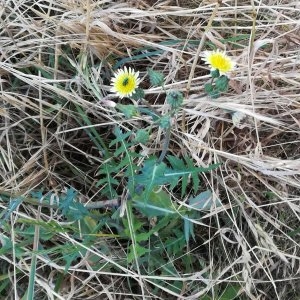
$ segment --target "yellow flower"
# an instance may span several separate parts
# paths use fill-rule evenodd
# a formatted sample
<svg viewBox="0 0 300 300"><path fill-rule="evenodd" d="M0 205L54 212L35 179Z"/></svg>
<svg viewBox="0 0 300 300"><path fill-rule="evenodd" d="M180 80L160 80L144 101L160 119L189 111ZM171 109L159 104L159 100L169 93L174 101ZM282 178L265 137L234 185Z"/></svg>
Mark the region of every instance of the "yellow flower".
<svg viewBox="0 0 300 300"><path fill-rule="evenodd" d="M218 69L221 75L231 72L234 68L236 64L230 57L226 55L225 51L220 51L218 48L217 50L211 51L205 51L203 60L204 60L206 64L210 65L212 71Z"/></svg>
<svg viewBox="0 0 300 300"><path fill-rule="evenodd" d="M120 69L115 73L111 83L112 87L111 88L111 92L113 92L117 94L121 99L124 97L131 97L134 93L138 86L140 82L139 76L139 72L136 72L131 68L124 67L124 69Z"/></svg>

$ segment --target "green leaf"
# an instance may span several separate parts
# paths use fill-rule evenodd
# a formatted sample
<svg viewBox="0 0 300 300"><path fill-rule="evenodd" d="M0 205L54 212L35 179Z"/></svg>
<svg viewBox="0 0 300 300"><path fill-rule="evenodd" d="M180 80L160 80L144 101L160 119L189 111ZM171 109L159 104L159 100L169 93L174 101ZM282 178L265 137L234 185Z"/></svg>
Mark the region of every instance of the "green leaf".
<svg viewBox="0 0 300 300"><path fill-rule="evenodd" d="M165 177L165 174L167 167L164 162L160 163L157 163L157 161L156 157L151 157L146 160L145 159L144 165L141 170L141 174L135 175L136 184L145 187L145 194L144 196L146 197L145 201L147 201L147 196L153 189L155 187L166 184L170 181Z"/></svg>
<svg viewBox="0 0 300 300"><path fill-rule="evenodd" d="M36 273L37 267L36 269L37 263L37 257L35 253L32 253L31 256L31 261L29 265L31 266L30 268L30 272L28 288L26 292L27 296L26 298L29 300L30 299L34 299L35 289L35 279Z"/></svg>
<svg viewBox="0 0 300 300"><path fill-rule="evenodd" d="M141 233L137 234L135 238L136 240L136 242L148 241L150 237L154 234L158 232L162 229L165 228L170 221L170 218L167 216L163 218L160 218L158 222L151 230Z"/></svg>
<svg viewBox="0 0 300 300"><path fill-rule="evenodd" d="M7 274L0 275L0 283L1 281L0 288L0 295L3 295L5 290L10 290L10 286L11 282L10 279L10 275L9 273ZM16 269L16 272L17 274L21 272Z"/></svg>
<svg viewBox="0 0 300 300"><path fill-rule="evenodd" d="M78 220L82 218L86 215L88 214L88 210L86 208L82 203L78 202L75 201L75 197L77 196L77 192L72 187L68 189L65 196L60 198L59 201L59 209L61 209L63 215L67 216L69 220L74 221Z"/></svg>
<svg viewBox="0 0 300 300"><path fill-rule="evenodd" d="M69 220L74 221L79 220L83 218L87 215L89 214L89 212L88 210L82 203L78 202L74 202L69 208L69 210L67 214Z"/></svg>
<svg viewBox="0 0 300 300"><path fill-rule="evenodd" d="M213 92L208 93L209 95L212 99L216 99L220 97L220 92L216 90L211 91Z"/></svg>
<svg viewBox="0 0 300 300"><path fill-rule="evenodd" d="M212 192L209 190L206 191L201 193L195 197L189 199L189 205L194 208L198 210L210 210L211 208L214 204ZM216 199L215 205L218 207L221 206L221 203L219 199Z"/></svg>
<svg viewBox="0 0 300 300"><path fill-rule="evenodd" d="M233 300L238 298L239 292L241 288L239 285L228 285L226 289L223 292L219 298L218 296L218 300Z"/></svg>
<svg viewBox="0 0 300 300"><path fill-rule="evenodd" d="M145 114L151 117L153 121L158 122L160 119L161 118L160 115L159 115L150 109L146 107L140 107L138 108L140 112Z"/></svg>
<svg viewBox="0 0 300 300"><path fill-rule="evenodd" d="M191 236L195 239L194 229L194 225L193 222L190 221L187 216L185 216L184 221L184 234L186 243L188 243L190 239L190 235Z"/></svg>
<svg viewBox="0 0 300 300"><path fill-rule="evenodd" d="M13 244L11 240L11 239L0 233L0 240L1 244L0 251L0 255L11 255L11 253L14 253L16 257L16 258L20 258L24 257L25 254L28 255L28 253L26 249L23 248L26 246L32 246L32 239L27 239L29 240L24 239L20 244L20 246L17 242L14 246Z"/></svg>
<svg viewBox="0 0 300 300"><path fill-rule="evenodd" d="M67 272L71 265L73 261L77 259L78 257L82 257L86 254L87 250L85 248L81 247L78 245L74 245L70 243L65 243L67 244L62 245L61 249L62 253L61 257L65 260L65 262L64 267L65 265L64 271Z"/></svg>
<svg viewBox="0 0 300 300"><path fill-rule="evenodd" d="M220 92L226 92L228 89L229 79L226 75L222 75L222 76L217 79L216 79L215 83L216 89Z"/></svg>
<svg viewBox="0 0 300 300"><path fill-rule="evenodd" d="M13 246L11 239L5 236L4 234L0 233L0 243L1 241L0 255L4 255L8 253L11 253Z"/></svg>
<svg viewBox="0 0 300 300"><path fill-rule="evenodd" d="M138 129L136 133L135 142L143 144L146 144L149 140L149 132L147 130L143 129Z"/></svg>
<svg viewBox="0 0 300 300"><path fill-rule="evenodd" d="M96 187L100 187L103 193L103 185L108 184L110 198L113 198L115 195L115 191L112 187L112 184L117 185L120 183L114 178L110 176L110 173L108 173L108 178L103 178L97 181L96 186Z"/></svg>
<svg viewBox="0 0 300 300"><path fill-rule="evenodd" d="M133 206L141 212L144 216L148 217L161 216L165 216L175 214L177 214L176 205L177 204L173 203L171 199L169 194L162 190L161 190L157 192L152 191L148 196L147 201L145 201L145 198L143 194L141 195L136 195L133 199Z"/></svg>
<svg viewBox="0 0 300 300"><path fill-rule="evenodd" d="M214 88L212 84L210 83L206 83L204 86L204 91L209 94L210 93L212 92Z"/></svg>
<svg viewBox="0 0 300 300"><path fill-rule="evenodd" d="M86 126L83 125L88 125L87 128L84 129L85 131L96 146L103 154L107 159L108 155L108 150L106 147L106 145L102 139L100 135L94 126L92 122L86 114L86 112L82 109L80 105L76 104L75 105L77 110L80 116L76 117L77 114L74 114L74 117L80 126L86 127Z"/></svg>
<svg viewBox="0 0 300 300"><path fill-rule="evenodd" d="M170 128L170 117L169 115L165 115L161 117L160 117L159 121L159 125L162 129L166 129Z"/></svg>
<svg viewBox="0 0 300 300"><path fill-rule="evenodd" d="M184 247L185 249L186 245L186 241L183 233L182 230L179 230L173 229L172 236L170 233L170 235L166 241L165 240L164 247L166 248L167 252L173 254L171 255L176 255L182 253ZM175 238L174 236L175 233Z"/></svg>
<svg viewBox="0 0 300 300"><path fill-rule="evenodd" d="M212 170L218 166L220 165L218 164L213 164L206 168L200 167L194 167L190 169L186 168L187 169L170 169L166 172L165 176L168 177L175 176L183 176L188 175L194 173L206 172Z"/></svg>
<svg viewBox="0 0 300 300"><path fill-rule="evenodd" d="M218 78L220 75L220 73L218 69L214 69L216 70L212 70L210 73L212 78Z"/></svg>
<svg viewBox="0 0 300 300"><path fill-rule="evenodd" d="M152 70L153 69L148 68L147 70L151 86L163 86L164 82L164 75L160 72Z"/></svg>
<svg viewBox="0 0 300 300"><path fill-rule="evenodd" d="M171 172L174 170L181 170L185 171L188 169L184 162L184 160L179 158L175 156L170 155L166 157L169 163L170 163L172 167L172 171L169 172ZM188 184L190 172L188 172L182 176L181 191L181 196L183 197L186 191L187 186ZM174 181L172 182L171 183L171 189L173 189L178 183L180 175L174 177Z"/></svg>
<svg viewBox="0 0 300 300"><path fill-rule="evenodd" d="M131 97L132 99L137 101L145 98L145 93L143 89L141 88L137 88L134 93Z"/></svg>
<svg viewBox="0 0 300 300"><path fill-rule="evenodd" d="M294 237L300 233L300 227L297 227L297 228L287 233L287 235L293 238Z"/></svg>
<svg viewBox="0 0 300 300"><path fill-rule="evenodd" d="M22 203L23 199L23 197L17 197L19 198L12 199L9 204L9 207L2 212L0 218L0 228L1 228L3 223L8 219L13 211L15 211L18 206Z"/></svg>
<svg viewBox="0 0 300 300"><path fill-rule="evenodd" d="M123 133L117 125L114 132L116 137L110 144L110 147L114 145L117 145L114 155L117 159L121 156L122 156L120 164L117 167L119 170L124 167L126 166L126 170L125 173L128 179L128 189L131 196L134 192L135 182L136 169L137 171L138 166L134 164L134 158L138 157L139 155L134 152L130 150L131 146L135 143L129 143L128 144L127 139L131 134L131 132Z"/></svg>
<svg viewBox="0 0 300 300"><path fill-rule="evenodd" d="M135 234L139 229L141 229L144 224L144 222L140 221L137 217L132 214L131 215L131 220L129 225L129 220L125 218L122 218L122 220L124 227L124 233L127 237L131 237L130 228L129 226L132 226L132 228Z"/></svg>
<svg viewBox="0 0 300 300"><path fill-rule="evenodd" d="M132 105L128 105L118 104L117 103L116 108L124 114L127 119L129 119L135 116L137 116L139 115L137 106Z"/></svg>
<svg viewBox="0 0 300 300"><path fill-rule="evenodd" d="M139 245L140 244L135 244L135 247L132 243L129 248L129 252L127 256L127 261L128 263L132 263L135 259L135 254L137 257L137 259L150 252L150 250L146 248Z"/></svg>
<svg viewBox="0 0 300 300"><path fill-rule="evenodd" d="M22 218L17 219L17 223L29 225L31 225L21 230L18 230L17 228L16 232L21 235L28 236L33 236L35 233L35 226L39 226L40 228L40 239L43 240L47 240L51 239L54 234L57 233L64 233L71 229L72 229L72 227L68 225L61 226L60 224L53 220L45 222L45 221L40 220L40 221L32 219Z"/></svg>
<svg viewBox="0 0 300 300"><path fill-rule="evenodd" d="M117 143L121 143L121 144L131 135L131 131L129 131L125 133L124 134L118 126L116 126L114 130L114 134L116 138L110 142L109 147L111 147L117 144Z"/></svg>
<svg viewBox="0 0 300 300"><path fill-rule="evenodd" d="M213 300L213 298L209 297L211 296L205 295L200 298L198 299L201 300Z"/></svg>
<svg viewBox="0 0 300 300"><path fill-rule="evenodd" d="M183 98L183 94L179 91L175 90L174 91L170 91L167 93L166 100L169 105L173 108L171 109L176 109L180 108L183 102L184 96Z"/></svg>
<svg viewBox="0 0 300 300"><path fill-rule="evenodd" d="M210 171L218 167L221 164L213 164L206 168L200 167L195 167L192 159L185 157L185 161L175 156L167 155L167 159L173 168L166 170L165 176L170 179L168 180L171 184L171 190L177 185L181 177L182 179L181 194L182 198L185 195L187 186L191 176L193 187L194 192L198 191L199 183L199 173L206 172Z"/></svg>
<svg viewBox="0 0 300 300"><path fill-rule="evenodd" d="M72 187L67 189L66 195L65 197L60 199L59 203L59 207L62 211L63 214L66 215L68 211L69 210L71 205L72 205L77 194L77 192Z"/></svg>
<svg viewBox="0 0 300 300"><path fill-rule="evenodd" d="M192 186L193 192L196 193L198 192L199 187L200 183L199 174L198 172L192 172L190 176L191 176ZM184 157L186 164L189 169L193 169L194 165L194 162L192 158L185 156L187 157ZM183 193L182 196L184 196Z"/></svg>

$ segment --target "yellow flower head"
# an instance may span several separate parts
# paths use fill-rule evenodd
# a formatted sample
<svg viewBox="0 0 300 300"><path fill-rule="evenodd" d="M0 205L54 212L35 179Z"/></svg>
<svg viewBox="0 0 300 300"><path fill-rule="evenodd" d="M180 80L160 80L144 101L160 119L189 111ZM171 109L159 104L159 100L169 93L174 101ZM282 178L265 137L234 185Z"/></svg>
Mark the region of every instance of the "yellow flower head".
<svg viewBox="0 0 300 300"><path fill-rule="evenodd" d="M111 83L112 87L111 88L111 92L113 92L117 94L121 99L124 97L131 97L134 93L138 86L140 82L139 76L139 72L136 72L131 68L124 67L124 69L120 69L115 73Z"/></svg>
<svg viewBox="0 0 300 300"><path fill-rule="evenodd" d="M203 60L204 60L206 64L210 65L211 69L214 70L218 69L221 75L231 72L234 68L236 63L228 56L227 56L225 52L218 49L217 50L211 51L205 51Z"/></svg>

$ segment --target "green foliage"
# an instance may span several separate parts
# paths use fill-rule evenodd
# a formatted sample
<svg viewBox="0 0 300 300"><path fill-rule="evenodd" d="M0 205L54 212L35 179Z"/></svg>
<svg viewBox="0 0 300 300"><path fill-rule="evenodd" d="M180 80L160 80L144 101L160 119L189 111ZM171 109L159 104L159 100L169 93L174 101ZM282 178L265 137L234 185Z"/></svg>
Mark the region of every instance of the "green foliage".
<svg viewBox="0 0 300 300"><path fill-rule="evenodd" d="M120 104L117 104L116 108L122 112L125 116L128 119L133 118L131 117L137 116L139 115L137 107L133 105L125 105L118 103Z"/></svg>
<svg viewBox="0 0 300 300"><path fill-rule="evenodd" d="M186 192L186 191L190 176L192 180L192 186L195 193L198 190L200 181L199 178L199 173L210 171L214 169L220 165L218 164L214 164L206 168L199 167L195 167L192 160L189 158L185 157L185 160L179 158L174 156L168 155L167 159L171 167L168 167L164 162L158 163L156 158L152 157L145 159L143 167L141 169L139 174L135 176L135 180L137 184L144 187L144 191L143 196L146 202L148 200L150 192L156 189L156 187L168 184L170 185L170 189L173 190L178 184L180 180L182 180L181 187L181 195L183 196Z"/></svg>
<svg viewBox="0 0 300 300"><path fill-rule="evenodd" d="M204 85L204 91L213 99L219 98L222 92L226 92L228 90L229 86L229 78L225 75L221 75L220 77L220 73L218 69L211 71L211 73L212 81L205 84Z"/></svg>
<svg viewBox="0 0 300 300"><path fill-rule="evenodd" d="M200 218L199 214L196 210L192 210L185 207L179 207L173 200L168 192L163 187L167 188L174 191L180 189L182 198L186 195L189 186L195 194L199 189L200 184L199 173L206 172L213 170L220 165L218 163L205 168L195 166L193 160L188 157L181 158L171 155L166 156L165 162L158 159L155 155L147 157L143 157L143 162L138 164L138 160L142 157L135 151L138 144L142 142L146 144L149 138L148 130L141 129L136 132L135 139L132 131L124 132L117 126L114 132L115 138L110 142L109 147L113 153L112 158L108 160L101 165L97 174L102 177L96 185L102 188L101 192L106 195L117 196L117 186L120 184L117 179L122 173L122 184L125 185L129 193L127 204L127 219L122 217L122 223L123 227L118 229L120 235L129 239L127 263L131 263L137 259L139 261L144 261L145 257L151 256L158 242L157 238L157 234L161 236L161 240L165 240L165 249L175 255L183 250L189 242L191 237L195 239L194 228L192 218ZM157 223L152 229L149 229L145 218L155 218ZM187 261L187 268L192 262ZM118 218L115 214L116 222Z"/></svg>
<svg viewBox="0 0 300 300"><path fill-rule="evenodd" d="M183 216L185 217L184 220L184 233L185 241L188 243L190 239L190 237L194 237L192 238L195 239L194 227L194 223L187 217L189 216Z"/></svg>
<svg viewBox="0 0 300 300"><path fill-rule="evenodd" d="M220 92L218 90L213 90L210 94L209 92L209 96L213 99L216 99L220 97Z"/></svg>
<svg viewBox="0 0 300 300"><path fill-rule="evenodd" d="M177 254L182 253L187 244L185 237L182 231L182 230L173 228L175 229L171 231L173 232L172 233L166 241L165 240L164 246L167 252L174 256L179 255Z"/></svg>
<svg viewBox="0 0 300 300"><path fill-rule="evenodd" d="M163 129L169 129L171 124L170 123L170 117L169 115L166 115L162 116L159 120L159 126Z"/></svg>
<svg viewBox="0 0 300 300"><path fill-rule="evenodd" d="M116 179L114 177L117 172L115 160L111 159L107 161L103 163L102 163L97 173L98 177L100 174L101 178L101 179L97 180L96 187L101 187L101 194L110 198L111 199L115 198L117 195L116 187L119 185L119 181Z"/></svg>
<svg viewBox="0 0 300 300"><path fill-rule="evenodd" d="M151 86L163 86L164 82L164 76L161 72L155 71L152 69L148 68L147 70Z"/></svg>
<svg viewBox="0 0 300 300"><path fill-rule="evenodd" d="M199 173L207 172L213 170L221 164L213 164L206 168L200 167L195 167L192 159L188 157L184 157L184 159L179 158L168 154L167 159L170 164L172 168L167 171L165 177L172 178L171 189L174 189L181 177L182 182L181 185L181 196L183 197L186 193L187 186L190 178L191 178L193 191L196 193L199 187Z"/></svg>
<svg viewBox="0 0 300 300"><path fill-rule="evenodd" d="M162 162L163 163L157 163L157 161L156 157L150 157L144 161L143 167L141 168L140 173L134 176L137 183L144 188L144 191L143 196L146 202L148 200L150 192L156 187L162 185L166 184L170 181L166 177L165 175L167 168L166 164Z"/></svg>
<svg viewBox="0 0 300 300"><path fill-rule="evenodd" d="M6 236L4 234L0 233L1 242L0 255L4 255L5 254L9 251L10 251L12 247L12 243L10 239Z"/></svg>
<svg viewBox="0 0 300 300"><path fill-rule="evenodd" d="M186 240L184 239L182 231L176 229L181 225L181 220L174 208L170 208L172 204L169 198L169 206L160 201L164 198L154 199L151 197L149 201L154 203L153 206L151 204L143 206L143 202L139 199L135 199L132 204L127 204L127 219L122 219L124 227L123 235L129 238L130 244L128 251L127 261L132 262L135 258L140 262L146 263L152 260L152 256L159 251L159 252L163 253L163 248L171 251L167 253L172 253L175 255L183 249L186 245ZM156 223L153 227L149 229L148 222L142 221L134 211L134 208L143 213L150 218L155 217L156 218ZM164 247L157 246L163 241ZM143 259L148 256L148 261ZM167 193L163 197L167 198ZM174 243L169 243L169 241L174 241Z"/></svg>
<svg viewBox="0 0 300 300"><path fill-rule="evenodd" d="M133 99L137 101L143 99L145 97L145 93L143 89L141 88L137 88L132 96L132 100Z"/></svg>
<svg viewBox="0 0 300 300"><path fill-rule="evenodd" d="M0 217L0 228L3 226L1 225L5 223L4 222L8 220L10 216L17 208L22 202L23 201L23 197L19 197L12 199L9 203L9 207L1 212Z"/></svg>
<svg viewBox="0 0 300 300"><path fill-rule="evenodd" d="M138 244L137 243L134 247L134 244L131 244L129 247L129 253L127 255L127 261L128 263L132 263L136 257L140 258L141 257L147 253L151 252L150 251L150 250Z"/></svg>
<svg viewBox="0 0 300 300"><path fill-rule="evenodd" d="M131 209L129 209L128 214L129 215L128 219L124 218L122 220L124 227L125 228L123 234L127 236L127 237L131 237L131 229L133 232L137 232L140 228L141 229L144 224L145 223L141 221L132 213Z"/></svg>
<svg viewBox="0 0 300 300"><path fill-rule="evenodd" d="M104 157L108 157L108 150L105 143L93 125L89 117L84 111L80 105L76 104L75 103L76 111L78 112L80 117L76 117L75 113L74 116L75 119L79 125L85 127L84 125L88 125L89 129L85 129L86 134L88 135L93 143L97 148L102 153Z"/></svg>
<svg viewBox="0 0 300 300"><path fill-rule="evenodd" d="M119 173L123 173L122 181L128 189L131 195L134 195L135 189L138 185L136 182L136 180L139 167L135 163L136 158L140 157L140 155L134 151L132 151L136 145L142 141L145 142L148 138L147 132L143 130L138 132L136 138L131 141L127 141L131 138L132 132L123 133L119 127L116 127L114 133L116 138L112 140L109 145L110 148L115 147L114 151L113 156L110 160L102 164L99 169L97 175L100 175L102 178L98 180L97 185L102 187L101 193L106 196L113 198L117 196L116 188L121 183L115 178Z"/></svg>
<svg viewBox="0 0 300 300"><path fill-rule="evenodd" d="M139 107L139 112L140 112L146 115L151 117L151 118L154 122L158 122L159 121L161 117L157 112L150 109L151 108L143 107Z"/></svg>
<svg viewBox="0 0 300 300"><path fill-rule="evenodd" d="M120 6L117 1L43 1L2 1L6 4L3 9L1 80L1 131L0 290L0 299L18 298L23 299L103 298L196 299L203 289L209 294L197 299L208 300L242 299L239 291L253 293L253 297L287 297L284 291L299 287L291 271L297 270L297 243L300 231L297 221L297 177L291 163L282 166L275 160L273 169L290 201L285 201L284 193L278 194L270 169L258 173L265 164L251 164L248 160L254 147L240 147L239 141L230 142L231 134L223 116L206 113L212 108L200 107L197 85L204 77L191 78L200 75L202 66L198 64L200 50L212 47L210 41L205 41L197 31L207 25L207 30L213 26L215 38L240 58L247 52L246 46L253 50L255 71L263 67L261 57L278 58L272 65L277 74L269 86L257 77L253 87L265 91L278 82L281 89L280 102L268 108L255 98L253 109L273 116L273 125L263 122L235 134L238 139L256 129L258 138L274 136L276 148L284 148L284 143L297 131L291 116L297 122L297 89L286 87L297 75L297 49L291 45L287 54L269 52L264 54L260 45L270 41L266 32L281 45L290 30L295 10L283 9L284 1L260 8L258 1L254 1L251 21L244 18L251 13L251 7L230 0L218 10L207 6L208 1L147 1L128 1L128 7ZM140 70L143 79L147 68L149 79L140 85L150 90L137 89L130 99L117 100L109 95L110 67L117 68L125 63ZM208 174L208 182L204 182L203 173L216 169L218 164L200 169L185 143L197 141L187 135L196 131L208 117L213 127L207 135L210 155L201 155L205 165L207 156L230 160L218 174ZM217 98L228 90L230 80L216 69L203 88L211 98ZM269 231L280 251L268 246L251 225L253 220ZM271 185L275 196L262 200L264 183ZM225 199L224 208L215 210L222 202L206 186L216 188ZM238 124L244 116L238 112L231 112L233 125ZM272 168L268 154L274 146L263 144L265 159ZM189 109L181 113L185 92L189 97ZM90 204L105 203L117 199L119 203L91 208ZM276 259L277 253L290 259L290 264ZM175 75L166 86L164 73ZM220 154L220 146L222 151L239 151L230 156ZM291 148L286 155L296 159L297 153ZM274 63L284 64L285 77ZM168 91L167 86L180 86L180 91ZM80 38L86 27L91 37ZM237 79L243 84L244 76L237 71ZM285 21L272 17L272 9ZM238 257L248 253L249 263L245 260ZM294 215L285 209L286 205L294 209ZM276 106L281 123L276 122ZM113 17L120 14L121 19L114 22ZM255 205L255 199L261 200L261 205ZM204 6L203 14L194 22ZM276 130L284 140L277 139ZM155 63L156 71L148 67ZM241 194L243 182L248 182ZM296 41L292 34L290 45ZM2 195L4 191L17 194ZM217 17L222 13L222 24ZM150 12L144 12L148 3ZM294 179L289 186L288 177ZM271 175L264 181L266 172ZM282 134L284 127L289 133ZM48 295L40 296L39 291Z"/></svg>
<svg viewBox="0 0 300 300"><path fill-rule="evenodd" d="M9 205L8 209L3 211L1 215L2 220L6 220L13 211L22 203L30 203L35 205L39 205L48 207L51 206L55 206L61 214L65 216L68 220L75 221L81 219L89 213L86 207L82 203L78 202L77 196L77 192L71 187L66 189L66 191L61 193L48 193L44 195L41 190L37 191L33 191L30 193L30 197L23 197L13 198L11 201L9 196L4 195L2 198L4 200L9 201ZM53 199L55 199L55 203L53 205Z"/></svg>
<svg viewBox="0 0 300 300"><path fill-rule="evenodd" d="M238 285L229 284L224 290L222 290L219 300L231 300L238 299L238 295L240 290L240 286Z"/></svg>
<svg viewBox="0 0 300 300"><path fill-rule="evenodd" d="M134 203L134 207L138 209L144 216L149 217L165 216L169 215L176 214L178 213L176 209L177 206L172 201L169 194L167 193L163 190L160 190L156 192L155 191L151 191L146 200L144 192L142 195L143 196L137 195L133 198Z"/></svg>
<svg viewBox="0 0 300 300"><path fill-rule="evenodd" d="M76 208L73 206L72 208L72 203L73 205L75 204L74 199L76 197L77 193L72 187L69 189L67 189L66 196L61 198L59 202L59 208L61 211L63 215L70 215L71 213L72 217L73 217L76 212ZM78 216L74 217L77 218L77 217ZM78 213L78 210L77 211ZM79 217L80 219L80 216Z"/></svg>
<svg viewBox="0 0 300 300"><path fill-rule="evenodd" d="M209 94L213 92L214 88L213 84L209 83L206 83L204 86L204 91Z"/></svg>
<svg viewBox="0 0 300 300"><path fill-rule="evenodd" d="M63 226L53 220L47 222L40 220L40 221L22 218L19 218L17 222L19 224L28 225L21 229L23 230L16 229L16 233L27 237L30 238L34 237L35 231L35 226L39 226L40 228L40 240L45 241L49 240L57 233L65 233L69 231L74 228L70 225L65 225Z"/></svg>
<svg viewBox="0 0 300 300"><path fill-rule="evenodd" d="M215 289L215 293L214 291L215 296L211 296L207 295L201 297L200 300L211 300L215 299L220 300L230 300L245 299L240 297L240 286L236 284L228 284L225 288L217 287Z"/></svg>
<svg viewBox="0 0 300 300"><path fill-rule="evenodd" d="M178 109L182 106L183 100L184 98L182 93L178 91L174 90L175 91L170 91L167 93L166 100L169 105L170 105L173 110L177 110Z"/></svg>
<svg viewBox="0 0 300 300"><path fill-rule="evenodd" d="M193 208L199 210L210 210L214 203L213 200L213 196L211 191L209 190L206 191L201 193L195 197L190 198L189 201L189 205ZM220 206L221 204L220 200L218 199L217 199L215 204L216 206Z"/></svg>
<svg viewBox="0 0 300 300"><path fill-rule="evenodd" d="M16 258L22 258L37 241L38 245L31 254L32 267L28 295L34 294L35 272L38 265L36 259L40 256L50 261L55 260L57 264L65 267L55 279L55 291L59 291L64 276L77 261L83 257L90 264L90 268L96 271L101 270L115 271L116 265L103 260L95 251L99 251L103 255L111 255L116 243L110 242L108 238L122 238L116 242L126 246L126 256L122 256L125 251L118 253L121 267L129 264L134 271L139 267L141 272L158 272L164 276L177 276L179 265L183 273L191 273L196 259L191 255L184 255L190 248L190 241L196 241L194 223L194 219L200 219L204 210L211 207L202 204L204 197L199 195L186 202L188 193L199 194L201 173L211 171L219 166L215 164L204 168L195 166L194 160L188 156L182 157L168 154L172 132L172 124L176 123L176 115L183 104L184 96L180 91L164 91L164 74L148 68L148 75L151 86L162 86L162 93L166 92L166 109L164 113L151 107L145 98L145 91L139 87L131 98L136 100L135 105L118 103L114 106L119 113L114 115L121 119L122 128L117 122L113 132L101 133L93 126L93 114L88 114L80 104L73 102L68 109L75 111L74 120L83 127L100 157L101 163L95 173L96 186L99 190L96 201L122 199L122 207L91 210L79 201L77 191L72 186L60 193L54 192L44 193L41 189L30 194L30 199L18 198L6 199L8 208L1 213L4 235L1 234L1 245L0 254L8 254L13 251ZM24 201L40 208L43 216L58 215L57 219L37 219L18 216L14 230L16 237L22 238L22 243L15 245L5 236L11 229L7 221L11 215ZM94 93L100 102L103 96L99 86L95 87L89 76L88 69L79 72L85 89ZM158 284L178 293L184 288L184 282L174 280L170 284L157 280ZM162 148L156 152L152 139L158 129L163 132ZM220 77L210 86L210 91L224 89L225 81ZM142 157L141 150L148 149L152 155ZM177 202L175 198L181 198L186 205ZM43 76L50 76L42 70ZM132 117L135 121L130 123ZM121 218L120 212L124 213Z"/></svg>
<svg viewBox="0 0 300 300"><path fill-rule="evenodd" d="M214 69L216 70L212 70L211 73L210 72L212 78L218 78L220 75L220 73L218 69Z"/></svg>
<svg viewBox="0 0 300 300"><path fill-rule="evenodd" d="M216 79L215 84L216 89L220 92L226 92L228 90L229 78L227 76L224 75L220 76L220 77Z"/></svg>
<svg viewBox="0 0 300 300"><path fill-rule="evenodd" d="M135 139L134 141L138 143L145 144L149 141L150 135L149 137L149 132L147 130L143 129L138 129L140 130L137 130Z"/></svg>
<svg viewBox="0 0 300 300"><path fill-rule="evenodd" d="M67 189L66 196L59 199L59 210L60 208L62 214L64 215L70 220L74 221L82 219L84 216L88 215L88 211L84 205L76 200L75 198L77 194L73 188L69 188L71 189Z"/></svg>
<svg viewBox="0 0 300 300"><path fill-rule="evenodd" d="M131 134L131 132L123 133L119 127L115 127L114 133L116 137L109 145L109 147L116 146L114 153L114 158L118 159L119 163L116 166L116 170L120 170L125 169L124 173L127 180L127 186L130 194L134 194L135 182L135 176L138 166L134 163L134 159L140 156L140 155L129 149L134 146L134 142L128 142L127 139Z"/></svg>

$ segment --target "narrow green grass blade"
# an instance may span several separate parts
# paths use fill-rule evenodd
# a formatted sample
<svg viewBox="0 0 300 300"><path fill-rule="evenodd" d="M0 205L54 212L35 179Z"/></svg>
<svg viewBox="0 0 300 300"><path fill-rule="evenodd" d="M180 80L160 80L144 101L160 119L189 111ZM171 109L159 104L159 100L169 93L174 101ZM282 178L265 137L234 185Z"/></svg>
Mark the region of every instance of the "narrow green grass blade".
<svg viewBox="0 0 300 300"><path fill-rule="evenodd" d="M3 223L8 219L13 211L15 211L18 206L22 203L23 199L23 197L17 197L19 198L12 199L9 204L9 207L1 213L0 218L0 228L1 228Z"/></svg>
<svg viewBox="0 0 300 300"><path fill-rule="evenodd" d="M105 158L109 158L108 150L105 144L100 136L94 127L93 127L91 122L87 116L79 105L76 105L76 108L85 125L92 126L86 129L85 130L85 131L89 136L93 142L97 147L103 154ZM77 122L82 126L83 126L83 122L76 118Z"/></svg>
<svg viewBox="0 0 300 300"><path fill-rule="evenodd" d="M36 270L36 260L37 262L36 254L34 253L32 254L31 267L30 271L29 284L28 289L26 294L27 294L26 300L33 300L34 298L34 286Z"/></svg>

